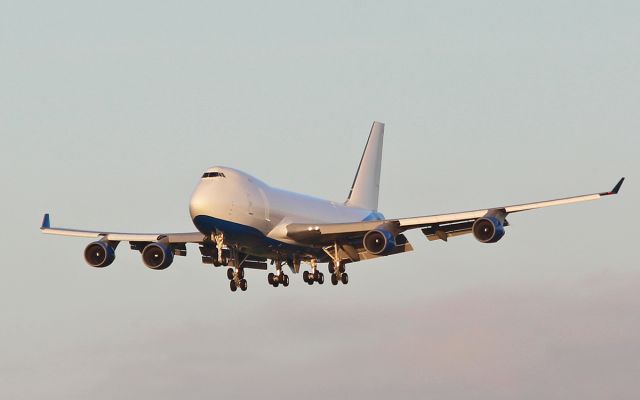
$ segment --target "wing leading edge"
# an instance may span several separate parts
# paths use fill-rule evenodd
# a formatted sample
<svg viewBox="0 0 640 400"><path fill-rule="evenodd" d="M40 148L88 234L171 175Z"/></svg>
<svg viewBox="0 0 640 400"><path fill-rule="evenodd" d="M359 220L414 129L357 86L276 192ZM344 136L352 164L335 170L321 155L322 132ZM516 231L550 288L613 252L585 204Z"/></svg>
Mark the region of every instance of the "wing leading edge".
<svg viewBox="0 0 640 400"><path fill-rule="evenodd" d="M620 189L625 178L621 178L613 189L609 191L522 204L453 213L376 221L368 221L348 223L314 224L310 225L297 223L287 225L287 236L302 243L317 244L325 244L344 239L352 239L381 226L390 226L398 232L403 232L410 229L423 228L423 232L430 239L440 239L445 240L451 236L457 236L471 231L472 224L476 219L484 217L493 212L500 212L506 215L519 212L560 205L596 200L606 196L617 194Z"/></svg>
<svg viewBox="0 0 640 400"><path fill-rule="evenodd" d="M97 238L108 241L113 242L127 241L132 242L157 242L161 241L169 243L202 243L206 237L201 232L177 233L126 233L102 231L82 230L63 228L51 227L50 218L50 214L45 214L40 228L43 233L57 235L78 237Z"/></svg>

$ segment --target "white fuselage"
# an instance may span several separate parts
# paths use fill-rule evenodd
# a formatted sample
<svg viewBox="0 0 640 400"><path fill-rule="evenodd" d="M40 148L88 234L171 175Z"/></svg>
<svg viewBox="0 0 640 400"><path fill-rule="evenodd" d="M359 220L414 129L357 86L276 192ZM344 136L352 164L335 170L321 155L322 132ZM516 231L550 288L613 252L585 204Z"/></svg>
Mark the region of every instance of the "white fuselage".
<svg viewBox="0 0 640 400"><path fill-rule="evenodd" d="M221 224L232 223L234 227L239 226L257 230L268 238L290 244L298 244L286 236L286 225L293 223L325 223L354 222L372 218L381 219L382 215L371 210L345 206L344 204L320 199L271 187L260 180L241 171L224 167L213 167L208 169L195 189L190 202L190 215L196 226L202 233L211 234L211 224L204 225L200 221L205 218L215 225L217 220Z"/></svg>

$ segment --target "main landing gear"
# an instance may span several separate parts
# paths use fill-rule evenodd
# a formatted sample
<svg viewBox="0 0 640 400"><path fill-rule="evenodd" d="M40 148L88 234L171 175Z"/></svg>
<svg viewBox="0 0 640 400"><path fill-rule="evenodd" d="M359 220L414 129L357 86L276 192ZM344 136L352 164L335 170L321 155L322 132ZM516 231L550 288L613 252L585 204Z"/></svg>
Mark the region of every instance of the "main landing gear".
<svg viewBox="0 0 640 400"><path fill-rule="evenodd" d="M345 264L343 261L339 261L338 268L336 268L334 262L330 261L328 266L329 272L331 275L331 281L332 285L336 285L340 282L346 285L349 281L348 275L345 271Z"/></svg>
<svg viewBox="0 0 640 400"><path fill-rule="evenodd" d="M233 246L227 245L231 259L229 261L223 253L222 248L224 241L224 237L222 233L214 235L214 238L218 252L218 257L217 261L222 265L228 265L231 260L233 267L227 268L227 277L229 280L230 290L233 292L237 291L238 287L241 291L246 291L248 286L247 281L245 278L245 272L242 265L247 258L247 256L242 254L238 249L237 246Z"/></svg>
<svg viewBox="0 0 640 400"><path fill-rule="evenodd" d="M247 282L244 278L244 269L235 267L237 268L228 268L227 273L227 277L230 281L230 288L232 292L236 292L239 287L243 291L247 291Z"/></svg>
<svg viewBox="0 0 640 400"><path fill-rule="evenodd" d="M311 272L307 271L303 271L303 281L311 285L315 282L321 285L324 283L324 274L317 270L317 260L312 258L311 263L311 268L312 268Z"/></svg>
<svg viewBox="0 0 640 400"><path fill-rule="evenodd" d="M329 273L331 274L331 281L332 285L336 285L340 282L345 285L348 284L349 280L348 274L345 271L346 261L340 258L338 248L337 242L335 242L333 246L328 246L323 248L324 251L331 259L328 266Z"/></svg>
<svg viewBox="0 0 640 400"><path fill-rule="evenodd" d="M278 287L281 283L285 288L289 285L289 276L285 274L282 270L283 263L280 261L276 261L276 273L268 273L268 283L274 287Z"/></svg>

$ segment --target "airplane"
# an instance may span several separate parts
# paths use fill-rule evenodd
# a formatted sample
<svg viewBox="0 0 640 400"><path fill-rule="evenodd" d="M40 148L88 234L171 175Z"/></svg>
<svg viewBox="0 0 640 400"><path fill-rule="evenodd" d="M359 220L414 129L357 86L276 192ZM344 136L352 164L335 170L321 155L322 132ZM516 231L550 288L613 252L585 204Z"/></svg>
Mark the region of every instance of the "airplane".
<svg viewBox="0 0 640 400"><path fill-rule="evenodd" d="M285 265L295 274L299 274L303 261L311 267L303 272L303 282L324 284L324 275L318 268L319 264L327 263L332 285L349 283L346 267L350 263L407 252L414 250L403 232L417 228L431 241L471 234L481 243L496 243L504 236L510 214L547 207L594 200L619 193L624 177L609 191L530 203L435 215L387 219L378 210L378 202L384 130L384 123L374 122L346 201L337 202L320 199L276 188L238 169L220 166L211 167L204 172L191 197L189 205L190 216L197 231L184 233L124 233L51 227L49 214L45 213L40 230L47 234L92 238L97 239L85 247L84 258L89 266L99 268L108 267L115 259L115 251L120 242L129 242L130 248L140 252L145 266L153 270L164 270L172 264L175 256L187 256L187 244L198 244L203 263L215 266L228 266L227 275L231 291L247 291L246 269L269 270L268 261L276 270L267 274L267 282L274 287L289 285L289 276L282 270Z"/></svg>

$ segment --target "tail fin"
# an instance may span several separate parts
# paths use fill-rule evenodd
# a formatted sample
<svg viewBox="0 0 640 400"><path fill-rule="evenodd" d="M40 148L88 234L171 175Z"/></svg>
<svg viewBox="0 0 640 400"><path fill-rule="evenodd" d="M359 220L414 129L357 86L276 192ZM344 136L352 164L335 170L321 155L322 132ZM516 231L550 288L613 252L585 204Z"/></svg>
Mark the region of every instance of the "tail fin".
<svg viewBox="0 0 640 400"><path fill-rule="evenodd" d="M365 148L348 197L345 203L348 206L362 208L377 211L378 205L379 187L381 167L384 130L384 124L379 122L374 122L371 129L367 143Z"/></svg>

